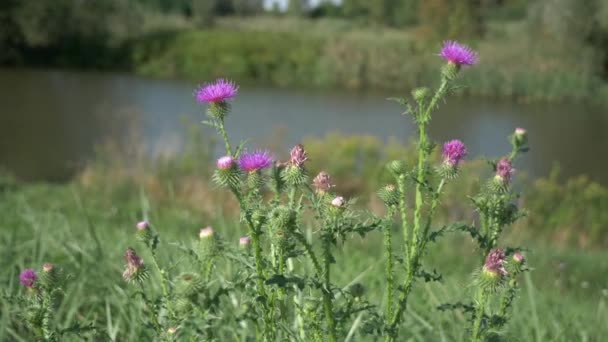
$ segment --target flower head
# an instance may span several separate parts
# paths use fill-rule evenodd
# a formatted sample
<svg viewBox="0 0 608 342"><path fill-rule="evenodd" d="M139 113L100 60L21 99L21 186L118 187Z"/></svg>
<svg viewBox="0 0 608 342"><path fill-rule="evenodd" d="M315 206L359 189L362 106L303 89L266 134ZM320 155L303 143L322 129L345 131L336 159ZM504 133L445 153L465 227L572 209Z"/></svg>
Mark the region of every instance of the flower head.
<svg viewBox="0 0 608 342"><path fill-rule="evenodd" d="M245 247L249 246L250 242L251 242L251 238L249 237L241 237L239 240L239 244L241 247Z"/></svg>
<svg viewBox="0 0 608 342"><path fill-rule="evenodd" d="M216 164L218 169L223 170L227 170L232 168L234 164L234 159L230 156L224 156L218 159Z"/></svg>
<svg viewBox="0 0 608 342"><path fill-rule="evenodd" d="M263 150L259 150L254 152L244 152L240 157L238 163L240 168L245 171L251 172L259 170L265 168L269 167L272 163L273 159L268 151Z"/></svg>
<svg viewBox="0 0 608 342"><path fill-rule="evenodd" d="M315 188L317 193L321 194L326 192L330 190L334 186L331 179L330 175L324 171L321 171L313 180L313 185Z"/></svg>
<svg viewBox="0 0 608 342"><path fill-rule="evenodd" d="M513 136L513 140L514 144L516 147L520 147L526 144L527 142L527 131L523 128L516 128Z"/></svg>
<svg viewBox="0 0 608 342"><path fill-rule="evenodd" d="M478 57L477 53L467 46L459 43L455 41L445 41L441 51L440 56L448 62L454 64L458 66L466 65L468 66L476 64L478 61Z"/></svg>
<svg viewBox="0 0 608 342"><path fill-rule="evenodd" d="M297 144L291 149L290 154L290 164L295 167L301 168L303 165L308 159L307 153L304 149L304 146L301 144Z"/></svg>
<svg viewBox="0 0 608 342"><path fill-rule="evenodd" d="M490 251L486 258L485 263L483 267L484 272L491 273L489 274L503 276L508 273L504 267L505 259L505 252L501 249L496 248Z"/></svg>
<svg viewBox="0 0 608 342"><path fill-rule="evenodd" d="M34 288L36 280L38 279L38 277L36 273L33 269L25 269L20 273L20 277L19 278L21 283L25 286L29 288Z"/></svg>
<svg viewBox="0 0 608 342"><path fill-rule="evenodd" d="M224 102L233 98L237 95L238 91L238 86L233 82L222 79L219 79L213 83L208 83L198 88L196 92L196 98L198 102L205 103L217 103Z"/></svg>
<svg viewBox="0 0 608 342"><path fill-rule="evenodd" d="M468 152L463 142L459 140L452 140L445 143L443 146L442 154L444 159L444 163L452 167L457 167L462 158L466 156Z"/></svg>
<svg viewBox="0 0 608 342"><path fill-rule="evenodd" d="M524 259L525 259L522 253L516 252L517 253L513 254L513 257L512 257L515 262L519 264L523 263Z"/></svg>
<svg viewBox="0 0 608 342"><path fill-rule="evenodd" d="M141 280L146 277L146 272L143 260L142 258L138 256L133 248L129 247L124 254L124 258L127 264L126 269L123 273L123 277L126 281Z"/></svg>
<svg viewBox="0 0 608 342"><path fill-rule="evenodd" d="M203 239L208 238L213 236L214 232L213 228L209 226L209 227L202 228L199 233L199 238Z"/></svg>
<svg viewBox="0 0 608 342"><path fill-rule="evenodd" d="M496 174L495 178L499 181L503 182L503 183L507 184L510 182L511 178L515 172L515 170L512 166L511 161L507 158L503 158L497 163L496 168Z"/></svg>
<svg viewBox="0 0 608 342"><path fill-rule="evenodd" d="M150 225L149 222L145 221L139 221L136 226L139 231L148 229Z"/></svg>
<svg viewBox="0 0 608 342"><path fill-rule="evenodd" d="M331 202L332 206L337 207L335 208L340 208L344 207L345 203L346 203L344 197L340 196L336 196Z"/></svg>

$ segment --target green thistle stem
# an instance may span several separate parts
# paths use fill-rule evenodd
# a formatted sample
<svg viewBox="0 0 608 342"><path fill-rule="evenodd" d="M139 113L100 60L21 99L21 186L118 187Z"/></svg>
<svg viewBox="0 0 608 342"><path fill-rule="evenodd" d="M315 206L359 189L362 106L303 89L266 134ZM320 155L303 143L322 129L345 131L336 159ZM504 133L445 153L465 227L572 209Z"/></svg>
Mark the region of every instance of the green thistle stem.
<svg viewBox="0 0 608 342"><path fill-rule="evenodd" d="M223 120L218 120L218 129L223 139L225 144L225 148L228 155L229 156L233 156L233 152L232 151L231 146L224 124L224 120L222 119Z"/></svg>
<svg viewBox="0 0 608 342"><path fill-rule="evenodd" d="M392 248L391 233L391 226L392 218L395 213L395 209L392 205L388 210L386 217L386 223L384 235L385 252L386 266L387 290L387 311L386 315L389 322L392 318L393 308L393 291L394 287L393 264Z"/></svg>
<svg viewBox="0 0 608 342"><path fill-rule="evenodd" d="M153 264L160 275L161 279L161 283L160 283L163 296L163 300L166 308L169 314L171 320L175 319L175 314L172 308L168 287L168 281L165 270L161 268L158 262L156 254L154 249L150 248Z"/></svg>
<svg viewBox="0 0 608 342"><path fill-rule="evenodd" d="M330 249L331 247L331 241L329 236L326 236L324 240L323 257L324 262L323 279L324 283L323 294L323 301L326 321L329 338L328 336L330 342L337 342L336 333L335 320L333 314L333 309L331 287L330 279L331 255Z"/></svg>
<svg viewBox="0 0 608 342"><path fill-rule="evenodd" d="M427 125L431 119L431 112L436 106L438 102L447 92L449 81L446 77L443 77L440 85L427 107L419 112L418 121L419 134L418 149L418 163L416 180L415 195L414 224L412 232L412 239L410 243L405 243L408 248L407 273L404 282L397 310L389 326L389 330L394 331L400 321L402 313L405 309L407 303L407 299L411 291L413 280L419 266L418 260L422 252L419 247L425 244L420 242L427 237L421 236L421 226L422 210L424 206L424 201L422 192L423 186L426 182L426 166L428 155L428 146ZM389 335L387 341L393 341L395 336Z"/></svg>
<svg viewBox="0 0 608 342"><path fill-rule="evenodd" d="M294 235L295 237L298 241L304 248L309 257L318 276L322 276L324 272L310 244L306 239L306 238L303 234L299 232L295 232Z"/></svg>
<svg viewBox="0 0 608 342"><path fill-rule="evenodd" d="M162 334L163 330L158 320L157 313L153 308L155 308L151 305L150 305L149 301L145 293L145 289L143 285L143 282L138 282L139 286L140 285L142 297L144 301L144 303L148 306L149 310L148 310L150 318L150 319L155 327L158 335Z"/></svg>
<svg viewBox="0 0 608 342"><path fill-rule="evenodd" d="M480 331L486 304L487 298L487 292L481 289L480 290L479 296L477 304L477 309L475 315L475 320L473 324L471 341L476 342L481 340Z"/></svg>
<svg viewBox="0 0 608 342"><path fill-rule="evenodd" d="M401 216L403 235L404 243L403 247L404 261L407 262L408 249L407 248L409 244L409 226L407 218L407 204L405 195L406 189L406 175L400 175L397 180L398 184L399 194L399 208Z"/></svg>

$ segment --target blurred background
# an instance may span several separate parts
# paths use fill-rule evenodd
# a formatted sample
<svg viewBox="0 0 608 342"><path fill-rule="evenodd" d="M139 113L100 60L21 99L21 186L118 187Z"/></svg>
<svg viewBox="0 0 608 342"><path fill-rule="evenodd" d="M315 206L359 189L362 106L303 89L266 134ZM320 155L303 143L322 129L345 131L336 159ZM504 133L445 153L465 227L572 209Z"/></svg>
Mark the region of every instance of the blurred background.
<svg viewBox="0 0 608 342"><path fill-rule="evenodd" d="M535 270L526 281L510 331L513 340L602 341L608 333L608 278L608 157L608 0L87 0L1 0L0 5L0 213L1 283L13 285L20 267L51 259L79 272L73 285L93 291L85 297L74 294L59 314L70 325L76 312L97 317L104 327L105 307L119 312L125 303L109 290L107 274L119 274L120 255L131 241L131 226L145 214L171 238L180 239L211 223L232 239L244 234L236 221L235 203L211 185L210 172L221 151L212 132L200 126L206 108L195 102L193 93L200 84L225 76L242 86L226 123L232 140L250 139L249 146L268 147L284 159L293 143L303 142L311 156L310 173L325 169L332 174L342 195L359 197L361 205L379 212L383 211L375 192L390 180L383 165L395 157L413 162L415 128L390 97L407 96L414 87L437 85L442 61L437 55L444 40L455 39L479 51L480 63L462 72L464 87L442 104L434 117L429 133L437 143L458 137L469 147L469 159L497 158L509 152L508 136L519 126L528 129L531 151L517 161L517 187L523 192L519 203L529 215L508 231L506 243L524 246ZM420 315L411 324L412 340L428 341L443 338L458 340L463 318L425 316L428 303L462 294L476 259L472 245L465 237L452 237L428 258L446 275L447 282L420 288ZM452 185L440 209L440 221L474 220L475 214L465 196L475 193L492 172L484 161L470 162ZM380 238L374 236L343 247L350 265L344 265L343 283L381 259ZM377 269L370 287L382 293L381 270ZM0 339L16 336L0 326ZM129 328L139 324L123 314ZM104 255L113 259L105 264L98 262Z"/></svg>

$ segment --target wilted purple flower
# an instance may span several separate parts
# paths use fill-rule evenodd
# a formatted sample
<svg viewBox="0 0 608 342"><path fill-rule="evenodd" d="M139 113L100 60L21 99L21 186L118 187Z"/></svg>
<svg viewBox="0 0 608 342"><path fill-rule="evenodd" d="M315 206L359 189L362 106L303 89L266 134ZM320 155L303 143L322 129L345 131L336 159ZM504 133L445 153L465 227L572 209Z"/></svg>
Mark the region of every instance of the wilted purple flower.
<svg viewBox="0 0 608 342"><path fill-rule="evenodd" d="M213 236L214 232L213 228L209 226L201 229L199 234L199 238L203 239L206 238Z"/></svg>
<svg viewBox="0 0 608 342"><path fill-rule="evenodd" d="M222 79L218 79L215 83L208 83L198 88L196 92L196 98L198 102L205 103L217 103L224 102L236 96L238 92L238 86L233 82Z"/></svg>
<svg viewBox="0 0 608 342"><path fill-rule="evenodd" d="M457 167L462 158L463 158L468 154L466 147L462 141L458 140L452 140L447 142L443 145L443 149L442 154L444 159L444 163L452 167Z"/></svg>
<svg viewBox="0 0 608 342"><path fill-rule="evenodd" d="M301 144L297 144L291 149L290 154L290 163L291 165L296 167L301 168L303 165L308 159L307 153L304 148L305 147Z"/></svg>
<svg viewBox="0 0 608 342"><path fill-rule="evenodd" d="M225 170L227 170L233 167L234 163L234 159L230 156L223 156L217 160L217 165L218 169Z"/></svg>
<svg viewBox="0 0 608 342"><path fill-rule="evenodd" d="M142 269L144 265L143 260L138 256L133 248L129 247L124 254L124 258L127 263L127 269L123 273L123 278L128 281L135 280L136 276Z"/></svg>
<svg viewBox="0 0 608 342"><path fill-rule="evenodd" d="M496 175L495 177L499 180L507 184L510 182L511 178L515 172L515 169L512 167L511 162L508 158L503 158L497 163L496 168Z"/></svg>
<svg viewBox="0 0 608 342"><path fill-rule="evenodd" d="M36 272L32 269L25 269L20 273L20 277L19 278L21 283L25 286L29 288L34 288L37 277L38 279Z"/></svg>
<svg viewBox="0 0 608 342"><path fill-rule="evenodd" d="M315 187L316 191L316 192L321 194L326 192L330 190L334 186L331 179L330 175L324 171L321 171L313 180L313 186Z"/></svg>
<svg viewBox="0 0 608 342"><path fill-rule="evenodd" d="M49 263L45 263L42 268L44 272L48 272L46 273L53 271L54 267L55 268L53 264Z"/></svg>
<svg viewBox="0 0 608 342"><path fill-rule="evenodd" d="M339 208L343 207L345 205L345 201L344 197L340 196L338 196L334 198L331 203L333 207Z"/></svg>
<svg viewBox="0 0 608 342"><path fill-rule="evenodd" d="M455 41L445 41L441 51L440 56L448 62L458 66L465 65L469 66L478 63L478 57L477 53L467 46L459 43Z"/></svg>
<svg viewBox="0 0 608 342"><path fill-rule="evenodd" d="M490 251L486 258L485 263L483 267L484 271L495 275L499 275L503 276L508 273L504 267L505 259L505 254L503 250L498 248Z"/></svg>
<svg viewBox="0 0 608 342"><path fill-rule="evenodd" d="M149 222L145 221L139 221L136 226L138 230L145 230L149 228Z"/></svg>
<svg viewBox="0 0 608 342"><path fill-rule="evenodd" d="M239 244L241 247L245 247L249 245L251 241L251 238L249 237L241 237L239 240Z"/></svg>
<svg viewBox="0 0 608 342"><path fill-rule="evenodd" d="M263 150L259 150L251 153L245 151L240 157L238 162L241 169L245 171L251 172L259 170L271 166L273 159L268 151Z"/></svg>

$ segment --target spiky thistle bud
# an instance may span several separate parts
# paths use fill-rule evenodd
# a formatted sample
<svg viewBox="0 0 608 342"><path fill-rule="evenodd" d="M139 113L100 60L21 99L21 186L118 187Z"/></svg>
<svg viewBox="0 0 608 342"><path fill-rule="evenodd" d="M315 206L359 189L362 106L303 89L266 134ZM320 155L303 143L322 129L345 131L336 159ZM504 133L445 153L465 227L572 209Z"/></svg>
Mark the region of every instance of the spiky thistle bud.
<svg viewBox="0 0 608 342"><path fill-rule="evenodd" d="M45 263L42 268L43 272L41 274L40 283L43 288L48 289L53 289L59 286L60 280L60 270L54 265L50 263Z"/></svg>
<svg viewBox="0 0 608 342"><path fill-rule="evenodd" d="M399 202L400 193L396 186L392 184L389 184L384 187L378 191L378 195L379 197L385 204L388 207L395 205Z"/></svg>
<svg viewBox="0 0 608 342"><path fill-rule="evenodd" d="M524 255L519 252L517 252L512 255L511 259L507 264L507 266L508 272L513 274L514 275L521 273L524 267L525 259Z"/></svg>
<svg viewBox="0 0 608 342"><path fill-rule="evenodd" d="M516 128L512 136L511 137L511 141L513 146L518 149L522 148L526 145L528 141L528 137L527 132L524 128Z"/></svg>
<svg viewBox="0 0 608 342"><path fill-rule="evenodd" d="M136 231L136 236L139 241L146 242L146 243L151 240L153 235L151 230L151 226L149 222L147 221L141 221L136 224L137 232Z"/></svg>
<svg viewBox="0 0 608 342"><path fill-rule="evenodd" d="M306 181L306 175L304 167L304 163L308 160L307 154L302 144L298 144L292 148L290 152L290 160L282 171L282 177L284 181L288 184L292 186L296 186L302 184Z"/></svg>
<svg viewBox="0 0 608 342"><path fill-rule="evenodd" d="M345 198L341 196L337 196L331 201L331 205L336 208L344 208L346 204Z"/></svg>
<svg viewBox="0 0 608 342"><path fill-rule="evenodd" d="M325 171L321 171L313 180L313 185L317 194L322 195L326 193L331 190L334 186L332 182L331 176L326 172Z"/></svg>
<svg viewBox="0 0 608 342"><path fill-rule="evenodd" d="M148 273L145 265L142 258L138 256L133 248L129 247L124 254L124 258L126 262L126 269L123 273L123 278L128 282L134 282L132 281L142 282L148 277Z"/></svg>
<svg viewBox="0 0 608 342"><path fill-rule="evenodd" d="M195 273L181 273L175 281L175 289L177 296L190 297L199 293L204 286L204 282L201 276Z"/></svg>
<svg viewBox="0 0 608 342"><path fill-rule="evenodd" d="M412 93L413 98L419 103L424 102L430 95L430 89L426 87L421 87L413 90Z"/></svg>
<svg viewBox="0 0 608 342"><path fill-rule="evenodd" d="M269 216L269 224L271 232L271 238L275 245L279 246L279 248L286 248L296 225L296 212L286 206L280 205L272 210Z"/></svg>
<svg viewBox="0 0 608 342"><path fill-rule="evenodd" d="M217 247L217 243L214 229L210 226L202 228L199 233L199 243L201 255L204 257L211 257L216 255L218 246Z"/></svg>
<svg viewBox="0 0 608 342"><path fill-rule="evenodd" d="M515 253L514 253L512 258L514 262L515 262L519 264L523 264L525 259L522 253L517 252Z"/></svg>
<svg viewBox="0 0 608 342"><path fill-rule="evenodd" d="M406 163L400 160L393 160L387 164L387 167L391 172L394 176L399 176L403 175L407 173Z"/></svg>
<svg viewBox="0 0 608 342"><path fill-rule="evenodd" d="M365 292L365 288L362 284L357 282L351 285L350 285L348 289L352 296L357 299L362 297L363 296Z"/></svg>
<svg viewBox="0 0 608 342"><path fill-rule="evenodd" d="M213 175L213 181L217 184L222 187L238 188L240 181L240 171L234 158L230 156L223 156L217 160L216 164L217 168Z"/></svg>

